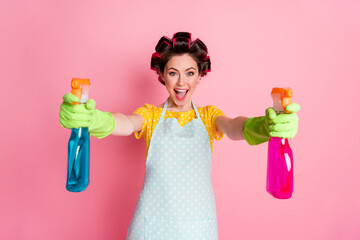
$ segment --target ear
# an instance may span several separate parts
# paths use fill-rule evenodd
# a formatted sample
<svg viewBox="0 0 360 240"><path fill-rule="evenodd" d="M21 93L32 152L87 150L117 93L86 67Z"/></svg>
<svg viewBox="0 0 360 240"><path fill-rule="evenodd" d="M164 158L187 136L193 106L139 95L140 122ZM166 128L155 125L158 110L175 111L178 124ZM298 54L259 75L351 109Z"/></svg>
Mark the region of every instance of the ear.
<svg viewBox="0 0 360 240"><path fill-rule="evenodd" d="M162 73L158 72L157 71L158 75L158 79L160 82L161 83L164 85L166 85L164 79L164 75Z"/></svg>
<svg viewBox="0 0 360 240"><path fill-rule="evenodd" d="M158 74L163 80L164 78L164 73L162 73L159 71L158 70Z"/></svg>

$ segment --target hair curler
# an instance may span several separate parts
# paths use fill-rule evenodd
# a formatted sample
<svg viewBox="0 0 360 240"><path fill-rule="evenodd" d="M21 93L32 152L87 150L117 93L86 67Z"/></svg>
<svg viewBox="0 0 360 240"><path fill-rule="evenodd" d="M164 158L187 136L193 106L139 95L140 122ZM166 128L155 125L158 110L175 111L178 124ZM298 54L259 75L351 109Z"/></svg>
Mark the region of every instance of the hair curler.
<svg viewBox="0 0 360 240"><path fill-rule="evenodd" d="M89 183L89 144L90 142L89 131L87 127L82 127L78 128L72 128L68 144L68 167L66 189L71 192L79 192L84 191L87 187ZM88 99L90 87L90 79L83 79L73 78L71 82L71 86L72 88L71 93L79 97L80 101L77 103L71 103L74 104L85 104Z"/></svg>
<svg viewBox="0 0 360 240"><path fill-rule="evenodd" d="M281 199L287 199L291 198L293 190L293 156L291 147L290 147L288 139L276 137L271 137L269 141L268 148L267 182L266 188L269 193L276 198ZM290 104L293 93L292 89L288 88L273 88L271 94L273 101L273 108L277 114L282 113L290 113L285 110L286 106Z"/></svg>

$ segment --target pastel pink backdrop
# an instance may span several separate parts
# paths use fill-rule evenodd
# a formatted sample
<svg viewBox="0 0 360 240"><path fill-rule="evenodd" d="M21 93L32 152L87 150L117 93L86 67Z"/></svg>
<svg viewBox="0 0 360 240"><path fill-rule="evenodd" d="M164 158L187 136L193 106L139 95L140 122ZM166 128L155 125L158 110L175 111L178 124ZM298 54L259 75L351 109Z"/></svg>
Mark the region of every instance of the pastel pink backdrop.
<svg viewBox="0 0 360 240"><path fill-rule="evenodd" d="M187 30L207 44L212 62L212 71L201 82L193 99L199 106L214 104L230 117L263 115L266 107L273 105L269 94L273 87L293 87L294 93L293 100L301 105L298 136L290 141L294 154L294 194L290 200L277 200L265 192L267 145L249 146L244 141L234 142L225 137L214 145L212 176L217 205L219 228L219 239L324 239L329 240L360 239L359 219L360 215L359 111L360 49L360 1L241 1L237 0L209 1L67 1L8 1L0 1L0 103L1 107L0 178L0 239L12 240L83 239L124 239L143 182L145 154L144 141L132 137L110 137L100 140L91 138L91 184L83 193L70 193L65 190L67 162L67 143L70 131L59 126L58 114L63 94L69 92L71 77L90 78L92 83L91 96L96 100L98 109L128 114L145 103L158 105L166 99L167 92L148 65L158 39L164 35L171 37L174 32Z"/></svg>

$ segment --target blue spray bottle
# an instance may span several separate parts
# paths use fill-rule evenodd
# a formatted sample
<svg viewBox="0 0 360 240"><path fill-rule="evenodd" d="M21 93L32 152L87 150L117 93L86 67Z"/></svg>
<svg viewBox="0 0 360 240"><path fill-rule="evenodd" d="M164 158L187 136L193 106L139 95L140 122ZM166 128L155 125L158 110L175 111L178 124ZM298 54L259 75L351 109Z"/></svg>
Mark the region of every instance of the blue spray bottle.
<svg viewBox="0 0 360 240"><path fill-rule="evenodd" d="M82 127L78 128L73 128L71 132L70 138L68 144L68 167L66 189L71 192L79 192L84 191L87 187L89 183L89 150L90 140L89 131L87 127ZM87 102L90 88L90 79L83 79L73 78L71 84L72 88L71 93L79 97L80 101L77 103L72 104L84 104Z"/></svg>

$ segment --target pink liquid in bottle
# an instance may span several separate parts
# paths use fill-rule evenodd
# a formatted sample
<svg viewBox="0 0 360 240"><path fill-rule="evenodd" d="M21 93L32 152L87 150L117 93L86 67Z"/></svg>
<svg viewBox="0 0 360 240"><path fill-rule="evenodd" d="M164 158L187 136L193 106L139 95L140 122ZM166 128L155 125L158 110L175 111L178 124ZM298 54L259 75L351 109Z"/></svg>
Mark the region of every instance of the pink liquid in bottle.
<svg viewBox="0 0 360 240"><path fill-rule="evenodd" d="M266 188L269 193L276 198L281 199L288 199L292 196L293 188L293 157L292 150L289 144L288 139L284 139L276 137L272 137L274 138L270 138L268 148L268 155L267 178L267 184Z"/></svg>
<svg viewBox="0 0 360 240"><path fill-rule="evenodd" d="M268 148L267 182L266 188L269 193L276 198L281 199L288 199L292 196L293 188L293 157L292 150L290 147L288 139L286 139L275 137L271 137L269 141ZM293 93L290 88L273 88L271 95L273 99L273 108L277 113L277 114L286 112L285 109L287 105L291 103L291 98Z"/></svg>

